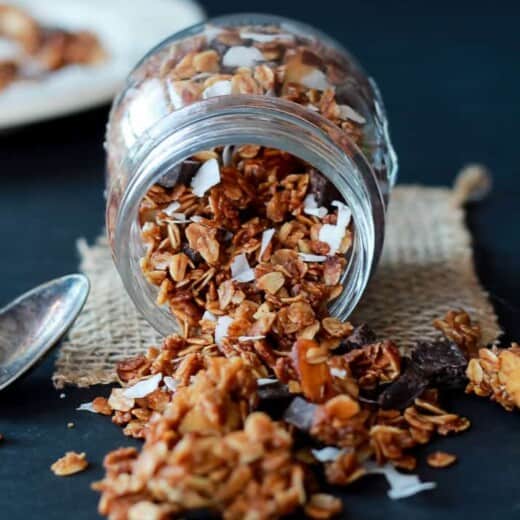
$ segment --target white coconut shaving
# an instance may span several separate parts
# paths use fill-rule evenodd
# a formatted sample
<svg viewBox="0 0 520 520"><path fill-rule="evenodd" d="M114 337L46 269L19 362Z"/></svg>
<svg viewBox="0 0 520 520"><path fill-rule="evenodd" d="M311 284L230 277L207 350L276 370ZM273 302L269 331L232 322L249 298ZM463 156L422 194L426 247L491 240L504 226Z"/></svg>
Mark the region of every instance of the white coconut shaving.
<svg viewBox="0 0 520 520"><path fill-rule="evenodd" d="M336 367L331 367L330 370L330 374L335 377L342 379L345 379L347 376L347 371L344 369L340 369Z"/></svg>
<svg viewBox="0 0 520 520"><path fill-rule="evenodd" d="M350 222L352 215L351 210L343 203L339 201L335 200L331 204L338 208L337 225L346 228Z"/></svg>
<svg viewBox="0 0 520 520"><path fill-rule="evenodd" d="M83 403L79 405L76 409L76 410L81 411L87 411L93 413L98 413L94 410L93 405L93 403L91 402L86 402L88 403Z"/></svg>
<svg viewBox="0 0 520 520"><path fill-rule="evenodd" d="M423 491L433 489L437 486L435 482L422 482L418 476L414 474L405 474L398 471L390 464L380 466L373 462L367 462L364 466L368 474L383 474L391 488L387 492L388 497L394 500L409 497Z"/></svg>
<svg viewBox="0 0 520 520"><path fill-rule="evenodd" d="M185 103L182 96L178 91L176 85L171 83L172 82L168 82L167 85L168 94L170 99L170 101L174 109L179 109L183 107Z"/></svg>
<svg viewBox="0 0 520 520"><path fill-rule="evenodd" d="M327 258L327 256L304 253L299 253L299 257L305 262L324 262Z"/></svg>
<svg viewBox="0 0 520 520"><path fill-rule="evenodd" d="M124 397L136 399L145 397L157 389L162 379L162 374L158 373L146 379L144 379L131 386L124 389L123 393Z"/></svg>
<svg viewBox="0 0 520 520"><path fill-rule="evenodd" d="M171 215L171 219L170 221L174 223L178 223L182 224L189 223L191 220L187 218L185 214L183 213L174 213Z"/></svg>
<svg viewBox="0 0 520 520"><path fill-rule="evenodd" d="M332 205L338 207L337 220L336 225L328 224L324 224L320 229L318 237L320 241L328 244L330 249L329 251L329 255L334 255L339 249L347 228L350 222L352 214L350 209L343 203L339 201L333 201Z"/></svg>
<svg viewBox="0 0 520 520"><path fill-rule="evenodd" d="M238 339L239 342L256 341L258 341L263 339L267 336L263 335L257 335L255 336L239 336Z"/></svg>
<svg viewBox="0 0 520 520"><path fill-rule="evenodd" d="M275 229L271 228L266 230L265 230L262 235L261 246L259 256L259 257L260 262L264 253L271 241L275 233Z"/></svg>
<svg viewBox="0 0 520 520"><path fill-rule="evenodd" d="M366 119L360 114L351 107L347 105L338 105L339 113L339 117L342 119L348 119L357 123L362 124L366 124Z"/></svg>
<svg viewBox="0 0 520 520"><path fill-rule="evenodd" d="M174 392L177 390L178 382L177 380L170 376L164 376L163 381L168 389Z"/></svg>
<svg viewBox="0 0 520 520"><path fill-rule="evenodd" d="M194 194L199 197L201 197L212 187L216 185L220 182L220 168L217 159L213 158L204 162L192 179L190 185Z"/></svg>
<svg viewBox="0 0 520 520"><path fill-rule="evenodd" d="M180 207L181 206L179 202L175 201L171 203L167 206L167 207L162 210L165 213L169 216L172 216Z"/></svg>
<svg viewBox="0 0 520 520"><path fill-rule="evenodd" d="M285 41L294 41L294 36L290 34L284 33L271 34L259 33L244 31L239 34L241 38L255 41L260 42Z"/></svg>
<svg viewBox="0 0 520 520"><path fill-rule="evenodd" d="M285 421L295 426L299 429L307 431L310 429L318 405L311 403L300 397L296 397L291 403L284 413L283 417Z"/></svg>
<svg viewBox="0 0 520 520"><path fill-rule="evenodd" d="M249 266L246 255L244 253L239 255L235 256L231 265L231 271L232 279L239 282L248 282L254 280L255 278L254 270Z"/></svg>
<svg viewBox="0 0 520 520"><path fill-rule="evenodd" d="M17 60L23 52L19 44L5 38L0 37L0 60Z"/></svg>
<svg viewBox="0 0 520 520"><path fill-rule="evenodd" d="M232 86L231 81L227 80L221 80L214 83L203 90L202 95L202 99L207 99L212 97L230 95L232 91Z"/></svg>
<svg viewBox="0 0 520 520"><path fill-rule="evenodd" d="M224 338L227 337L228 329L233 321L232 317L226 316L220 316L217 320L215 330L215 343L219 346L221 346Z"/></svg>
<svg viewBox="0 0 520 520"><path fill-rule="evenodd" d="M204 36L205 36L208 43L215 39L217 36L224 32L224 31L225 30L220 27L213 25L207 24L204 31Z"/></svg>
<svg viewBox="0 0 520 520"><path fill-rule="evenodd" d="M66 394L65 393L61 393L59 396L60 399L64 399L66 396Z"/></svg>
<svg viewBox="0 0 520 520"><path fill-rule="evenodd" d="M323 91L327 89L331 86L327 79L327 76L323 72L318 69L314 69L300 79L300 84L308 88Z"/></svg>
<svg viewBox="0 0 520 520"><path fill-rule="evenodd" d="M222 154L222 158L223 166L227 167L232 165L232 158L234 146L232 145L226 145L223 149Z"/></svg>
<svg viewBox="0 0 520 520"><path fill-rule="evenodd" d="M336 460L339 456L345 452L345 450L334 447L326 447L319 449L312 449L311 451L313 455L318 461L323 462L331 462Z"/></svg>
<svg viewBox="0 0 520 520"><path fill-rule="evenodd" d="M204 217L196 215L192 216L191 215L190 219L192 222L199 223L205 220Z"/></svg>
<svg viewBox="0 0 520 520"><path fill-rule="evenodd" d="M261 51L255 47L235 46L230 48L229 48L223 57L222 63L224 67L253 67L259 62L265 61L264 57Z"/></svg>
<svg viewBox="0 0 520 520"><path fill-rule="evenodd" d="M277 383L278 381L277 379L273 378L258 378L257 381L257 385L260 386L264 386Z"/></svg>
<svg viewBox="0 0 520 520"><path fill-rule="evenodd" d="M304 206L304 213L309 215L314 216L321 218L325 217L328 213L328 211L325 207L311 208L305 208Z"/></svg>
<svg viewBox="0 0 520 520"><path fill-rule="evenodd" d="M303 202L304 205L303 208L304 213L322 218L327 215L328 211L325 207L318 207L318 205L314 194L308 194L305 198Z"/></svg>
<svg viewBox="0 0 520 520"><path fill-rule="evenodd" d="M204 320L216 322L217 321L217 317L211 312L207 310L206 309L202 316L201 320Z"/></svg>

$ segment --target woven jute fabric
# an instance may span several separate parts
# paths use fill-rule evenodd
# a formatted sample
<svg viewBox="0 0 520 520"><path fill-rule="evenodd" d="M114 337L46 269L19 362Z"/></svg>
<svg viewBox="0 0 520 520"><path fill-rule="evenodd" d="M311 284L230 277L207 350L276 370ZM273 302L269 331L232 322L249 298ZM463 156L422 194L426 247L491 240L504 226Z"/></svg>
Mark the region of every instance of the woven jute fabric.
<svg viewBox="0 0 520 520"><path fill-rule="evenodd" d="M481 324L485 343L495 340L500 333L497 319L486 292L482 289L474 269L470 235L465 227L463 203L467 195L461 189L435 188L402 185L394 189L388 211L386 240L380 264L359 306L351 320L355 323L368 322L380 337L391 338L404 350L417 341L437 338L438 334L431 325L433 320L452 308L463 308ZM61 347L53 380L57 388L71 383L80 386L114 382L116 378L114 369L117 361L142 353L148 346L161 344L161 337L137 311L125 291L114 266L106 239L100 237L93 246L81 239L78 245L81 258L81 269L91 280L91 293L84 309Z"/></svg>

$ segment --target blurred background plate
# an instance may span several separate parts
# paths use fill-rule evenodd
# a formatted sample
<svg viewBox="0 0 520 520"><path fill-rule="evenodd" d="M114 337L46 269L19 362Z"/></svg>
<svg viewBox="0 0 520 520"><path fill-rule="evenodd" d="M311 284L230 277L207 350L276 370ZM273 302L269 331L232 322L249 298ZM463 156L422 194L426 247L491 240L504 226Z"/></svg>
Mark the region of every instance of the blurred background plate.
<svg viewBox="0 0 520 520"><path fill-rule="evenodd" d="M103 64L91 66L69 66L50 74L44 80L33 82L16 82L0 93L0 129L5 129L71 113L109 102L122 84L126 76L140 58L153 46L172 33L199 22L205 18L205 13L199 5L191 0L19 0L8 2L27 10L41 24L73 30L86 29L96 34L109 56Z"/></svg>

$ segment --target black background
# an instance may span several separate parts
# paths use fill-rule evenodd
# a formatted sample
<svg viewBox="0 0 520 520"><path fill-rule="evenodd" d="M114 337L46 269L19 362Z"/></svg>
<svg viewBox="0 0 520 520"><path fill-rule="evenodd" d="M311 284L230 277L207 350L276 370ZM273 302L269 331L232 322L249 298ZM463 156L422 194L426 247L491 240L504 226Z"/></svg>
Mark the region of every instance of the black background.
<svg viewBox="0 0 520 520"><path fill-rule="evenodd" d="M468 210L468 224L473 234L478 272L494 303L508 338L520 337L519 219L520 169L518 165L520 50L518 2L439 1L435 2L400 1L254 1L222 0L204 4L210 15L247 11L270 12L298 19L317 26L346 45L377 80L388 108L393 140L400 159L399 182L450 185L458 169L467 162L484 162L494 174L494 189L489 198ZM0 305L38 283L77 270L76 238L83 236L92 240L102 228L104 211L103 190L104 155L102 146L107 107L0 135ZM88 484L102 476L102 455L111 449L131 443L106 418L74 410L77 405L108 389L66 389L62 400L50 381L54 360L49 359L34 372L0 394L0 430L7 438L0 446L0 519L45 518L95 518L97 497ZM450 407L469 416L474 424L469 434L437 441L432 448L449 450L461 458L456 466L442 471L421 466L418 471L424 478L437 481L438 489L396 503L386 498L384 482L377 476L344 491L346 516L353 519L400 518L428 519L441 515L445 518L520 518L520 451L518 414L508 414L496 405L475 397L453 397ZM84 473L62 480L49 471L49 465L67 450L86 451L92 466ZM66 422L74 421L77 427L67 430Z"/></svg>

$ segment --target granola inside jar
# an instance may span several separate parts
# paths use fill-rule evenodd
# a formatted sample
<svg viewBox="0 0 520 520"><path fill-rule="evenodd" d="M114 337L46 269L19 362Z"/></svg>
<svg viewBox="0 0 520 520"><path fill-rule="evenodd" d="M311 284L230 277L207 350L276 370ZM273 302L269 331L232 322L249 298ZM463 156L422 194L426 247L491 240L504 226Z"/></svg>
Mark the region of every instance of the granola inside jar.
<svg viewBox="0 0 520 520"><path fill-rule="evenodd" d="M338 321L346 318L357 304L378 261L384 235L386 205L398 165L388 136L385 112L376 85L341 46L313 28L275 16L237 15L215 19L172 36L150 52L134 69L112 107L107 134L107 230L117 266L128 293L149 322L165 335L180 329L186 337L204 333L206 324L218 345L219 328L245 342L272 334L279 349L299 337L312 339L320 327L329 339L344 336Z"/></svg>

